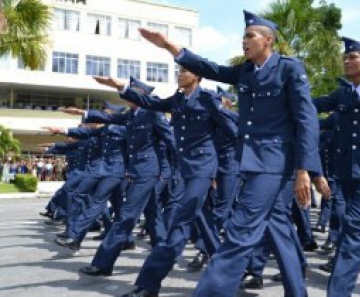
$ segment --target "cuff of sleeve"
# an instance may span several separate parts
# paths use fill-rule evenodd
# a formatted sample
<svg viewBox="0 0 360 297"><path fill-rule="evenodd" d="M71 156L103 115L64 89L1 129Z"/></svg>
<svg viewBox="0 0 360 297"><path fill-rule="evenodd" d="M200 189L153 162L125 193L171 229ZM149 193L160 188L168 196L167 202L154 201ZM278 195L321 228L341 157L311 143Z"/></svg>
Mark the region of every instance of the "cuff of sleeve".
<svg viewBox="0 0 360 297"><path fill-rule="evenodd" d="M120 96L124 95L126 92L129 86L126 84L125 84L122 91L119 91Z"/></svg>
<svg viewBox="0 0 360 297"><path fill-rule="evenodd" d="M176 56L174 60L176 61L176 62L180 60L184 57L185 53L184 48L182 48L180 53L178 53L180 54Z"/></svg>

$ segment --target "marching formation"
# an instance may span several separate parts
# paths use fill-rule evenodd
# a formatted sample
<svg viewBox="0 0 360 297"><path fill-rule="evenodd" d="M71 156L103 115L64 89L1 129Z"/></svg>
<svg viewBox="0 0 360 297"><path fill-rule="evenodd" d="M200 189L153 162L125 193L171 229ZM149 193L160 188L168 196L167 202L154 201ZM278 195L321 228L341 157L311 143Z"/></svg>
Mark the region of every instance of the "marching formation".
<svg viewBox="0 0 360 297"><path fill-rule="evenodd" d="M136 248L132 232L143 213L146 220L143 233L150 234L151 251L138 274L134 290L122 297L158 297L162 283L182 254L188 241L192 239L199 254L188 265L189 271L198 271L206 266L192 297L235 297L239 288L263 289L262 273L272 252L281 272L272 278L283 283L285 297L308 297L305 281L307 274L307 262L304 253L318 248L312 232L324 232L329 222L329 236L321 249L336 253L320 269L331 273L327 291L327 297L350 297L354 289L360 265L360 42L344 37L345 51L343 55L344 71L348 80L339 79L339 87L333 94L319 98L311 98L309 82L302 62L295 58L280 55L272 48L276 42L277 24L244 10L246 26L243 43L246 61L238 66L222 66L203 58L184 48L180 48L158 32L140 29L141 35L151 43L168 51L179 65L178 88L172 97L162 98L152 95L154 88L132 77L128 83L108 77L93 77L98 83L115 89L121 99L126 100L131 109L106 103L103 110L62 109L67 114L82 115L83 122L77 128L46 127L50 132L67 136L68 140L62 143L40 145L47 154L65 154L69 164L68 179L48 203L46 215L51 215L54 219L47 224L66 224L66 231L58 234L55 243L68 249L79 250L87 233L101 217L106 230L96 238L102 240L91 263L80 269L81 273L93 276L108 276L112 274L115 262L123 250ZM235 96L218 87L217 93L200 87L202 77L234 86L237 93L238 110L234 111ZM322 196L320 216L315 227L311 229L309 208L313 197L312 184ZM317 115L324 112L330 115L321 121Z"/></svg>

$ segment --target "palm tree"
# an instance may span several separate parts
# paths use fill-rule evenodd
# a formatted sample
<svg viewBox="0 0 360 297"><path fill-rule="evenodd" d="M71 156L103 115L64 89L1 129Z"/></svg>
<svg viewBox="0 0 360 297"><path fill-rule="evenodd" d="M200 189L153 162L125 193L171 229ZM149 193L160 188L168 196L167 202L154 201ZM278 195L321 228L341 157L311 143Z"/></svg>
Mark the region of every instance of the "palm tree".
<svg viewBox="0 0 360 297"><path fill-rule="evenodd" d="M46 48L49 43L48 34L47 30L48 30L51 18L51 13L49 7L44 4L39 0L3 0L0 13L0 56L9 53L11 53L13 57L18 58L23 61L25 67L29 67L32 70L40 68L45 62L46 52Z"/></svg>
<svg viewBox="0 0 360 297"><path fill-rule="evenodd" d="M2 126L0 126L0 156L1 158L6 156L10 153L12 153L16 155L20 153L20 142L12 136L11 131Z"/></svg>
<svg viewBox="0 0 360 297"><path fill-rule="evenodd" d="M325 0L322 0L319 7L313 7L314 0L274 0L265 11L262 16L273 21L279 25L278 40L275 48L282 54L295 56L304 61L308 73L309 79L313 87L312 90L314 96L326 94L336 87L335 78L341 74L341 46L340 39L337 32L341 27L341 10L337 8L332 4L327 4ZM232 65L234 65L241 61L241 57L235 57L228 62Z"/></svg>

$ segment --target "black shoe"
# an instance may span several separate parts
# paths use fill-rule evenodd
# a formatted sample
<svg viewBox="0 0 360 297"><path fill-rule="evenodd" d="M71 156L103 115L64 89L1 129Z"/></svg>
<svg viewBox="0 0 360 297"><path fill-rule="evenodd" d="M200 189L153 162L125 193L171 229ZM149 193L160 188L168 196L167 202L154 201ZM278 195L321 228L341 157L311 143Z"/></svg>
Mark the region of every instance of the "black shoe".
<svg viewBox="0 0 360 297"><path fill-rule="evenodd" d="M275 274L273 277L272 275L272 280L275 282L282 282L282 278L281 273L279 273Z"/></svg>
<svg viewBox="0 0 360 297"><path fill-rule="evenodd" d="M86 266L88 267L84 267L79 270L82 274L84 274L92 276L111 276L112 274L112 272L109 272L102 270L99 268L95 266Z"/></svg>
<svg viewBox="0 0 360 297"><path fill-rule="evenodd" d="M102 241L106 236L106 232L103 232L99 234L100 235L95 236L91 239L96 240Z"/></svg>
<svg viewBox="0 0 360 297"><path fill-rule="evenodd" d="M42 216L47 217L52 219L53 217L53 213L49 211L45 211L47 212L40 212L39 214Z"/></svg>
<svg viewBox="0 0 360 297"><path fill-rule="evenodd" d="M310 252L318 249L318 246L316 242L314 241L313 241L309 243L304 245L303 247L303 251L305 251Z"/></svg>
<svg viewBox="0 0 360 297"><path fill-rule="evenodd" d="M120 296L121 297L156 297L160 296L158 294L154 294L142 289L137 289L131 292Z"/></svg>
<svg viewBox="0 0 360 297"><path fill-rule="evenodd" d="M61 246L66 247L72 250L78 251L80 248L80 242L71 238L65 238L63 239L59 238L54 240L55 243Z"/></svg>
<svg viewBox="0 0 360 297"><path fill-rule="evenodd" d="M331 273L333 268L333 261L330 261L325 264L319 266L319 269L328 273Z"/></svg>
<svg viewBox="0 0 360 297"><path fill-rule="evenodd" d="M43 223L47 225L50 226L62 226L66 224L65 220L63 219L52 219L54 220L46 221Z"/></svg>
<svg viewBox="0 0 360 297"><path fill-rule="evenodd" d="M89 228L88 232L100 232L101 230L101 225L99 223L95 223Z"/></svg>
<svg viewBox="0 0 360 297"><path fill-rule="evenodd" d="M122 251L127 250L135 250L136 248L135 242L127 242L122 249Z"/></svg>
<svg viewBox="0 0 360 297"><path fill-rule="evenodd" d="M145 229L147 228L141 228L141 229L137 235L137 237L142 238L144 238L148 236L149 235L147 230Z"/></svg>
<svg viewBox="0 0 360 297"><path fill-rule="evenodd" d="M190 263L189 262L187 266L189 272L196 272L200 271L207 262L208 262L209 258L205 253L201 252L199 252Z"/></svg>
<svg viewBox="0 0 360 297"><path fill-rule="evenodd" d="M325 227L321 226L318 226L318 225L312 228L313 233L314 232L321 233L325 233Z"/></svg>
<svg viewBox="0 0 360 297"><path fill-rule="evenodd" d="M256 289L258 290L263 289L263 278L258 276L256 276L250 273L245 273L245 274L242 280L242 284L241 288L246 289Z"/></svg>
<svg viewBox="0 0 360 297"><path fill-rule="evenodd" d="M68 235L65 231L57 234L56 233L56 237L64 239L69 237L68 236Z"/></svg>
<svg viewBox="0 0 360 297"><path fill-rule="evenodd" d="M334 242L328 241L326 241L321 247L321 249L326 251L331 252L334 250L335 250L336 246Z"/></svg>

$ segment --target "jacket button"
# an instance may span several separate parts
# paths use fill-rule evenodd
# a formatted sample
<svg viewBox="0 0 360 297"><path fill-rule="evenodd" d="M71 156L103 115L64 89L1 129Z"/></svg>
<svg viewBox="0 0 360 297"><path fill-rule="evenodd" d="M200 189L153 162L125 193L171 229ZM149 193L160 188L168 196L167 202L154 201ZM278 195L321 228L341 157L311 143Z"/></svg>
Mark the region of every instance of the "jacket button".
<svg viewBox="0 0 360 297"><path fill-rule="evenodd" d="M182 130L185 130L185 126L182 126Z"/></svg>
<svg viewBox="0 0 360 297"><path fill-rule="evenodd" d="M245 139L249 139L250 138L249 134L246 134L244 137Z"/></svg>
<svg viewBox="0 0 360 297"><path fill-rule="evenodd" d="M252 121L248 121L247 124L249 126L253 125L252 124Z"/></svg>
<svg viewBox="0 0 360 297"><path fill-rule="evenodd" d="M352 147L352 150L356 150L357 148L356 144L355 146L354 144Z"/></svg>
<svg viewBox="0 0 360 297"><path fill-rule="evenodd" d="M182 152L183 152L183 148L180 148L179 151Z"/></svg>

